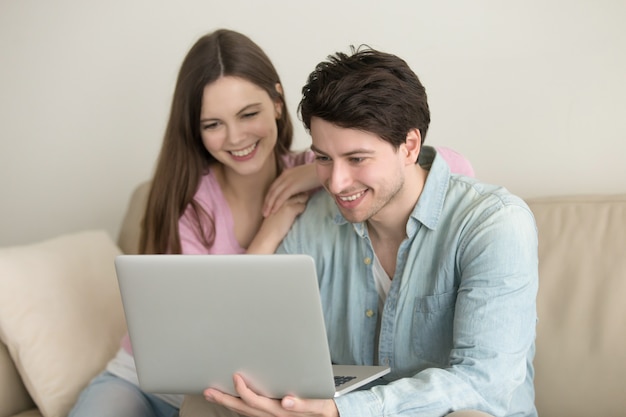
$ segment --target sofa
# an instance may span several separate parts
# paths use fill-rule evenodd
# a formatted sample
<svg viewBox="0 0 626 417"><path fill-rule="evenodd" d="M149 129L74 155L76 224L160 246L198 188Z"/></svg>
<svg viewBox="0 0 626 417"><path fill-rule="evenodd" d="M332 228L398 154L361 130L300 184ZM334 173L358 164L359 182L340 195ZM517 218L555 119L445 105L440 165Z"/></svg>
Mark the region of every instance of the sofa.
<svg viewBox="0 0 626 417"><path fill-rule="evenodd" d="M119 253L136 253L140 221L149 186L145 183L137 187L132 196L116 242L103 230L89 230L65 235L28 245L0 248L0 417L65 417L79 392L116 352L125 324L113 264L113 257ZM626 416L626 270L626 194L534 198L527 201L536 218L539 236L539 271L538 316L535 365L536 402L540 417Z"/></svg>

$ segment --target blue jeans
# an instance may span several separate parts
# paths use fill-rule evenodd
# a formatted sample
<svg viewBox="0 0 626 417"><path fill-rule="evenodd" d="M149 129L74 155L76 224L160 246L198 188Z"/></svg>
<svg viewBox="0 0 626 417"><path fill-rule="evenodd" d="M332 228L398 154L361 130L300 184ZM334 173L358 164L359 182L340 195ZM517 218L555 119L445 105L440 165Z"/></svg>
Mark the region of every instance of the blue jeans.
<svg viewBox="0 0 626 417"><path fill-rule="evenodd" d="M178 417L179 410L156 396L142 391L139 387L106 371L104 371L93 379L87 387L83 390L68 417Z"/></svg>

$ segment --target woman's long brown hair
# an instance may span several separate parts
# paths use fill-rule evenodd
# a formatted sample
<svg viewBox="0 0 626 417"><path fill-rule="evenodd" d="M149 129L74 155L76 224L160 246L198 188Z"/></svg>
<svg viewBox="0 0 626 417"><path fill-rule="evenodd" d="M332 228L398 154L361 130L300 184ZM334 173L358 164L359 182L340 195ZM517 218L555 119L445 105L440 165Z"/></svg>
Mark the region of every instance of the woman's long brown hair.
<svg viewBox="0 0 626 417"><path fill-rule="evenodd" d="M292 143L293 127L283 95L277 91L276 86L280 79L271 61L261 48L245 35L229 30L221 29L202 37L194 44L183 61L178 75L169 117L149 194L141 232L139 253L181 253L181 247L178 226L179 219L188 207L194 212L199 239L209 248L214 240L214 220L193 199L202 176L207 173L209 165L217 162L204 147L200 133L200 117L202 97L205 86L223 76L236 76L247 80L264 89L272 100L282 103L282 111L277 123L278 138L275 149L276 161L282 161L281 156L289 152Z"/></svg>

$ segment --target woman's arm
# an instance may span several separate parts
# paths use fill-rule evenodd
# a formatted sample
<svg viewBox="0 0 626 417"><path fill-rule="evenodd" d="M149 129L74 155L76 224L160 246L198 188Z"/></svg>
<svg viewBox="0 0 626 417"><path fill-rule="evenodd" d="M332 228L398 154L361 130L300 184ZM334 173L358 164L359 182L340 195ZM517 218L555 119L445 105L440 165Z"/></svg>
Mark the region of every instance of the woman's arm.
<svg viewBox="0 0 626 417"><path fill-rule="evenodd" d="M305 210L309 195L304 193L300 193L288 198L275 212L268 215L264 220L259 230L247 249L246 253L251 254L273 254L291 227L297 216Z"/></svg>

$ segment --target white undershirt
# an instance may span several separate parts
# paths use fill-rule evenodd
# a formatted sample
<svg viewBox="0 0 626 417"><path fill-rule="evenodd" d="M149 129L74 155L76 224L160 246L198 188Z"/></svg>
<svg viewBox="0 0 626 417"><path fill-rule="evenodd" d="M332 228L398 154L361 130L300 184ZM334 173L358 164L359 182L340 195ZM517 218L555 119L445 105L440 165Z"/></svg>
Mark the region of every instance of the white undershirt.
<svg viewBox="0 0 626 417"><path fill-rule="evenodd" d="M391 280L385 271L380 262L377 256L374 253L373 273L375 281L376 287L379 297L379 312L382 313L384 304L386 300L391 284Z"/></svg>
<svg viewBox="0 0 626 417"><path fill-rule="evenodd" d="M379 303L376 329L375 336L375 346L378 347L380 332L382 315L386 299L392 282L388 275L385 271L376 255L374 253L373 270L373 274L377 291L379 296ZM374 354L374 363L378 363L378 348Z"/></svg>

